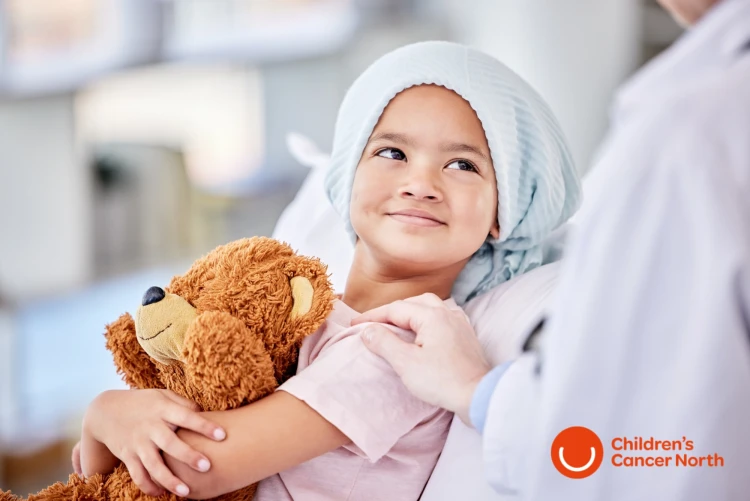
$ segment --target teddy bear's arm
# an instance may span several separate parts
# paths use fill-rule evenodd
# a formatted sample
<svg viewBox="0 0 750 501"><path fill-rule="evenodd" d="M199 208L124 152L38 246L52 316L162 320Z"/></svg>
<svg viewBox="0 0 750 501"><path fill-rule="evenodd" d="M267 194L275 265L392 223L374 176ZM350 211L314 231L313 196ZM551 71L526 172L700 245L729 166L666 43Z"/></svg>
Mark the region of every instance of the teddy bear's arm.
<svg viewBox="0 0 750 501"><path fill-rule="evenodd" d="M278 385L274 375L274 365L259 333L255 333L240 320L225 312L214 312L202 313L192 324L186 333L183 350L183 356L187 385L197 390L194 394L204 410L228 410L259 399L273 392Z"/></svg>
<svg viewBox="0 0 750 501"><path fill-rule="evenodd" d="M106 348L112 352L118 373L122 375L125 382L132 388L146 389L151 388L163 388L158 371L155 365L139 344L136 336L135 323L130 314L126 313L113 323L106 326Z"/></svg>

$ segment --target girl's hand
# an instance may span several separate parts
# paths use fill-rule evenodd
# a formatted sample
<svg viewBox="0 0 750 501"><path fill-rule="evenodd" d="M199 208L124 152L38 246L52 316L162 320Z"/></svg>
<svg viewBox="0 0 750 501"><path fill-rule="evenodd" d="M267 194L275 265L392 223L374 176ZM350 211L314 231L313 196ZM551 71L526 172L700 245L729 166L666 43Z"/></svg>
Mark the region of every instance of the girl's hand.
<svg viewBox="0 0 750 501"><path fill-rule="evenodd" d="M162 487L183 498L189 495L189 488L167 468L161 455L160 450L200 472L206 472L211 467L208 459L179 439L176 433L177 428L185 428L217 441L223 440L226 435L225 431L201 416L197 404L168 390L158 389L122 390L104 392L95 399L87 412L85 423L92 437L106 446L127 468L133 480L143 492L155 496L162 494Z"/></svg>
<svg viewBox="0 0 750 501"><path fill-rule="evenodd" d="M72 450L71 459L74 472L78 475L82 475L81 460L81 441L77 442Z"/></svg>

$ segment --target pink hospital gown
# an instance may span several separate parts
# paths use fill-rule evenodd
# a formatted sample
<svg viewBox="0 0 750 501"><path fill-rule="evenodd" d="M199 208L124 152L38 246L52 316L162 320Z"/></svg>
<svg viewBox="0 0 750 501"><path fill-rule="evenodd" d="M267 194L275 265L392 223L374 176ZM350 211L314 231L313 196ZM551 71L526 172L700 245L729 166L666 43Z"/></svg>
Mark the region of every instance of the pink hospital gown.
<svg viewBox="0 0 750 501"><path fill-rule="evenodd" d="M388 363L368 350L359 337L365 326L351 326L351 320L359 314L338 299L331 314L319 330L304 341L300 353L297 374L276 391L285 391L305 402L346 435L352 443L263 480L256 494L256 501L359 501L417 501L436 463L445 441L452 414L444 410L427 404L412 396ZM388 326L406 340L412 341L415 334ZM446 303L449 308L461 310L450 298Z"/></svg>

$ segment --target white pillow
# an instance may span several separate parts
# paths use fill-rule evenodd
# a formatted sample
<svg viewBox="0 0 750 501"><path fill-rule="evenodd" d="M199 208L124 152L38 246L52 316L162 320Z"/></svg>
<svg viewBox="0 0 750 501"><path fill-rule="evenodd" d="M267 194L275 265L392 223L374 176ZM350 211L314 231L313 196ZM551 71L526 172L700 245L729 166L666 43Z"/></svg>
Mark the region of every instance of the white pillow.
<svg viewBox="0 0 750 501"><path fill-rule="evenodd" d="M328 156L319 152L317 148L308 138L295 134L290 134L287 138L287 144L292 155L302 164L312 169L293 200L286 208L276 224L272 237L285 242L302 255L318 257L327 265L333 287L336 293L343 293L353 256L354 248L344 229L344 224L328 200L324 188L324 179L328 164Z"/></svg>
<svg viewBox="0 0 750 501"><path fill-rule="evenodd" d="M557 261L537 268L501 284L485 294L471 300L465 305L464 310L469 317L487 357L492 365L497 365L518 356L529 332L542 317L548 307L557 283L561 262Z"/></svg>
<svg viewBox="0 0 750 501"><path fill-rule="evenodd" d="M483 295L468 302L465 308L487 357L493 366L516 357L520 354L527 335L544 315L551 299L559 273L559 262L540 267L502 284ZM508 495L501 495L492 490L486 480L482 457L482 442L479 434L456 417L452 423L445 446L420 501L453 501L457 500L488 501L511 499Z"/></svg>

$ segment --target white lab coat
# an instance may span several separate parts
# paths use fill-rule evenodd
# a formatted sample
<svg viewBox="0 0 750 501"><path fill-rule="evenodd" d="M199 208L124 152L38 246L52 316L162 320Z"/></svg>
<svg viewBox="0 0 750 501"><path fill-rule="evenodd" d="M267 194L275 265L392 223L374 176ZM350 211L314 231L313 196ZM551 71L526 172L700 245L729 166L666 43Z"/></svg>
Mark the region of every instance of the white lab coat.
<svg viewBox="0 0 750 501"><path fill-rule="evenodd" d="M685 37L626 84L616 99L612 127L593 173L596 193L588 193L563 263L559 287L538 351L525 353L505 374L494 391L483 439L487 478L498 492L534 501L750 500L750 196L750 0L722 0ZM724 467L613 467L611 439L639 437L667 440L692 439L695 457L718 453L724 460ZM604 445L604 463L591 477L579 480L567 479L554 468L550 457L552 441L561 430L578 424L596 431ZM642 455L667 455L671 452L646 452Z"/></svg>

